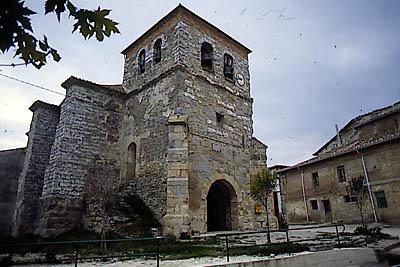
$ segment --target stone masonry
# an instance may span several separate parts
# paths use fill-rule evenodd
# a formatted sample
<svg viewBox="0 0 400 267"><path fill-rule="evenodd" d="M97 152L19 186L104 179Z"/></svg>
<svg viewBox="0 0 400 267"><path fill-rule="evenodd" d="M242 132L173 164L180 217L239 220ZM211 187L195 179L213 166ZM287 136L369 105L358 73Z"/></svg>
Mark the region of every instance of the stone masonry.
<svg viewBox="0 0 400 267"><path fill-rule="evenodd" d="M163 227L163 233L179 236L206 232L210 229L245 230L265 227L265 214L255 214L253 201L250 196L250 179L252 175L266 168L266 145L253 137L252 105L253 101L250 95L250 79L248 55L251 51L212 25L185 8L179 5L123 51L125 59L123 83L119 85L102 85L72 77L63 83L67 95L59 108L59 122L52 126L54 142L48 142L47 160L43 160L45 168L38 177L39 185L44 185L24 204L39 212L22 216L25 205L18 205L16 225L26 225L31 222L38 222L25 231L35 232L43 236L55 235L74 228L90 225L86 203L88 199L108 197L104 192L121 189L138 195L152 211ZM202 66L202 47L205 42L212 47L212 69ZM227 55L232 58L235 75L229 79L224 76L225 63ZM28 155L35 152L29 145L39 134L32 131L28 143ZM161 43L161 60L156 60L156 45ZM20 186L24 184L28 176L23 174L20 180ZM18 198L28 198L21 189ZM33 161L27 156L26 163Z"/></svg>
<svg viewBox="0 0 400 267"><path fill-rule="evenodd" d="M43 179L45 171L49 161L51 147L54 141L55 133L55 128L59 121L59 107L45 103L37 100L30 108L33 113L33 115L28 136L28 142L22 172L19 179L18 186L16 207L14 231L14 235L25 234L32 234L37 225L37 220L38 216L37 212L38 202L43 189Z"/></svg>

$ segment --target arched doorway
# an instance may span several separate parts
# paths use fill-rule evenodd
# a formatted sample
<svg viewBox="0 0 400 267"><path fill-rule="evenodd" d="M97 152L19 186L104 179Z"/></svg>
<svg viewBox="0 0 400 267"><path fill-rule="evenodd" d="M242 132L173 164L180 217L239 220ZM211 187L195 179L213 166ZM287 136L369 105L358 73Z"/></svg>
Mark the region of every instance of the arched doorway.
<svg viewBox="0 0 400 267"><path fill-rule="evenodd" d="M210 187L207 197L207 231L225 231L234 229L236 227L237 211L237 198L236 193L233 187L230 183L225 180L216 180Z"/></svg>

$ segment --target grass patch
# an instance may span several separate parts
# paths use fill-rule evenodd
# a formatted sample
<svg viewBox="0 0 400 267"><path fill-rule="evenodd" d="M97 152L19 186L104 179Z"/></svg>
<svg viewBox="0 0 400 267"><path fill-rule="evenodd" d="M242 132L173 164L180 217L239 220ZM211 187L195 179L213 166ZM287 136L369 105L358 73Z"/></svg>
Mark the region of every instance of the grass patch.
<svg viewBox="0 0 400 267"><path fill-rule="evenodd" d="M202 257L220 257L226 255L225 241L217 238L210 238L205 240L193 240L175 241L171 239L165 240L160 240L160 255L163 260L175 260ZM157 252L157 240L141 240L139 241L129 241L114 243L107 243L106 250L101 250L100 244L82 244L79 251L80 257L87 257L99 255L118 255L122 257L132 254L153 253ZM301 244L284 243L258 246L236 246L230 243L230 255L252 255L265 256L273 254L277 255L284 253L294 253L308 250L308 246ZM41 253L45 254L46 261L56 263L60 255L74 255L74 245L67 245L65 246L31 247L26 247L18 251L13 251L13 253L32 252ZM74 241L77 234L82 241L83 237L87 240L98 239L98 235L91 232L81 233L75 231L60 236L51 241Z"/></svg>

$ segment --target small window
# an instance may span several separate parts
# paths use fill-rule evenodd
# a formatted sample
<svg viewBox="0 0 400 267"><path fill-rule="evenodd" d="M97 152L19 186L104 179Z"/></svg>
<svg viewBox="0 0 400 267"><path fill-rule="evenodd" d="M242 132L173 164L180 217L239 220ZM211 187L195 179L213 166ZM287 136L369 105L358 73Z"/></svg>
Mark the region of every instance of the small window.
<svg viewBox="0 0 400 267"><path fill-rule="evenodd" d="M141 74L145 72L145 61L146 53L144 49L140 52L138 59L139 73L140 74Z"/></svg>
<svg viewBox="0 0 400 267"><path fill-rule="evenodd" d="M346 180L346 178L344 166L338 166L337 169L337 173L339 182L345 182Z"/></svg>
<svg viewBox="0 0 400 267"><path fill-rule="evenodd" d="M344 202L347 203L357 202L358 201L358 197L356 196L345 195L347 196L343 196Z"/></svg>
<svg viewBox="0 0 400 267"><path fill-rule="evenodd" d="M209 70L211 70L213 66L213 49L210 43L204 42L201 47L201 66L206 69Z"/></svg>
<svg viewBox="0 0 400 267"><path fill-rule="evenodd" d="M312 210L318 210L318 204L317 200L310 200L310 205L311 203Z"/></svg>
<svg viewBox="0 0 400 267"><path fill-rule="evenodd" d="M319 177L318 172L313 172L312 175L312 179L314 187L320 186L319 185Z"/></svg>
<svg viewBox="0 0 400 267"><path fill-rule="evenodd" d="M233 58L232 56L228 54L224 54L224 74L225 78L232 80L234 79L234 71L233 62Z"/></svg>
<svg viewBox="0 0 400 267"><path fill-rule="evenodd" d="M388 207L386 197L384 191L377 191L379 192L375 192L375 196L377 204L377 207L380 208L386 208Z"/></svg>
<svg viewBox="0 0 400 267"><path fill-rule="evenodd" d="M154 45L153 50L153 58L154 64L156 64L160 62L161 62L161 49L162 41L159 37L159 39L157 39Z"/></svg>
<svg viewBox="0 0 400 267"><path fill-rule="evenodd" d="M126 175L128 180L131 180L135 178L136 176L136 159L137 147L135 143L133 142L128 146L127 157L127 170Z"/></svg>
<svg viewBox="0 0 400 267"><path fill-rule="evenodd" d="M221 114L217 112L216 113L216 123L217 127L222 128L223 126L224 120L224 116Z"/></svg>

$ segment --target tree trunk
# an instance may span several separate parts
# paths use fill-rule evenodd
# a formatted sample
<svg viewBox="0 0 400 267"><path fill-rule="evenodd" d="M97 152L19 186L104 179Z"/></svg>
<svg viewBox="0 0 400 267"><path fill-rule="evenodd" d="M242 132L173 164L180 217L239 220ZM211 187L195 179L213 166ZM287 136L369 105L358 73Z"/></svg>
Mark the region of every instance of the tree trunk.
<svg viewBox="0 0 400 267"><path fill-rule="evenodd" d="M271 244L270 230L269 219L268 204L268 199L266 196L265 201L265 206L264 204L265 208L267 221L267 240L268 244Z"/></svg>

